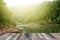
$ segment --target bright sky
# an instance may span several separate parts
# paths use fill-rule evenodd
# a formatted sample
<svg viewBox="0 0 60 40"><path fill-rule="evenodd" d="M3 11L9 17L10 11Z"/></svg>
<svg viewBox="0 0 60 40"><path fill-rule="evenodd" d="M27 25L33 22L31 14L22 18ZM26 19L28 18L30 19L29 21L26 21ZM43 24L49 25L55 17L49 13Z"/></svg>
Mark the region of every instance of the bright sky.
<svg viewBox="0 0 60 40"><path fill-rule="evenodd" d="M19 6L29 5L41 3L45 1L48 1L46 0L3 0L6 2L7 6L14 6L21 5ZM54 1L52 0L47 0L50 1Z"/></svg>

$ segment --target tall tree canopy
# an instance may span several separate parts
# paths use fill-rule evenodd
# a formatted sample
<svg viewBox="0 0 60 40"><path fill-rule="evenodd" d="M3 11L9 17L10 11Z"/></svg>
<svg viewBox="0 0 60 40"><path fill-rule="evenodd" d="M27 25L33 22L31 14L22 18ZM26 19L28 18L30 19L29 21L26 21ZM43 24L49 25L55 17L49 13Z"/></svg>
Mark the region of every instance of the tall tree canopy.
<svg viewBox="0 0 60 40"><path fill-rule="evenodd" d="M5 23L9 21L11 17L11 15L12 15L10 11L6 6L6 5L3 0L0 0L0 23Z"/></svg>

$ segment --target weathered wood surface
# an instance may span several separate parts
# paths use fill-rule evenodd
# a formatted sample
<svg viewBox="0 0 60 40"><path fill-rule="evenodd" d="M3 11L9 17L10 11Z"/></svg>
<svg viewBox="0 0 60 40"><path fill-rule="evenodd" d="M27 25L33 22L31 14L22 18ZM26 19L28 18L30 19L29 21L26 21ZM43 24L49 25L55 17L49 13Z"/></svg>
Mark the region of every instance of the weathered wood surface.
<svg viewBox="0 0 60 40"><path fill-rule="evenodd" d="M0 36L0 40L60 40L60 33L29 33L29 35L27 35L24 33L6 33L1 35Z"/></svg>

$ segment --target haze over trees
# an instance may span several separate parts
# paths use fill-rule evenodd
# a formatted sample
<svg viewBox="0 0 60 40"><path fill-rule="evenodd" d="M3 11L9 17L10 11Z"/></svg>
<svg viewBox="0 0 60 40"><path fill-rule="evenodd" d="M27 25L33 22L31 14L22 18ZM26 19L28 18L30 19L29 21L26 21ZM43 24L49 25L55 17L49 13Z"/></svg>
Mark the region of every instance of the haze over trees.
<svg viewBox="0 0 60 40"><path fill-rule="evenodd" d="M44 2L40 4L36 5L32 5L21 7L22 6L17 6L13 7L15 6L10 7L11 11L14 13L13 20L14 18L17 22L24 23L30 23L31 22L36 23L40 24L38 23L58 23L59 25L60 21L59 23L60 19L60 14L59 13L60 9L58 4L60 4L58 2L60 1L56 1L50 2L51 1L47 2Z"/></svg>

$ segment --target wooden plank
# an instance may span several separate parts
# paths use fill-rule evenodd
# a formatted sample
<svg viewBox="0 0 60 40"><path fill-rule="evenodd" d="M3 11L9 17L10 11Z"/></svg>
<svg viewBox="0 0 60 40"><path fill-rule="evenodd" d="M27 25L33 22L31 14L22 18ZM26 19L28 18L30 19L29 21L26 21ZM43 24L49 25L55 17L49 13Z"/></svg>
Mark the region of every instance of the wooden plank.
<svg viewBox="0 0 60 40"><path fill-rule="evenodd" d="M8 33L5 33L7 34L4 34L0 36L0 40L4 40L12 34Z"/></svg>
<svg viewBox="0 0 60 40"><path fill-rule="evenodd" d="M12 39L15 40L19 40L20 36L20 33L19 33Z"/></svg>
<svg viewBox="0 0 60 40"><path fill-rule="evenodd" d="M28 40L28 39L25 34L26 33L22 33L20 40Z"/></svg>
<svg viewBox="0 0 60 40"><path fill-rule="evenodd" d="M32 33L31 37L32 35L32 40L41 40L41 39L37 37L37 33Z"/></svg>
<svg viewBox="0 0 60 40"><path fill-rule="evenodd" d="M11 33L13 34L8 37L6 37L8 38L4 40L12 40L15 36L17 34L13 33Z"/></svg>
<svg viewBox="0 0 60 40"><path fill-rule="evenodd" d="M7 33L5 34L4 34L0 36L0 40L60 40L60 33L28 33L28 37L27 34L23 33Z"/></svg>
<svg viewBox="0 0 60 40"><path fill-rule="evenodd" d="M58 35L55 33L49 33L57 39L55 40L60 40L60 35Z"/></svg>

